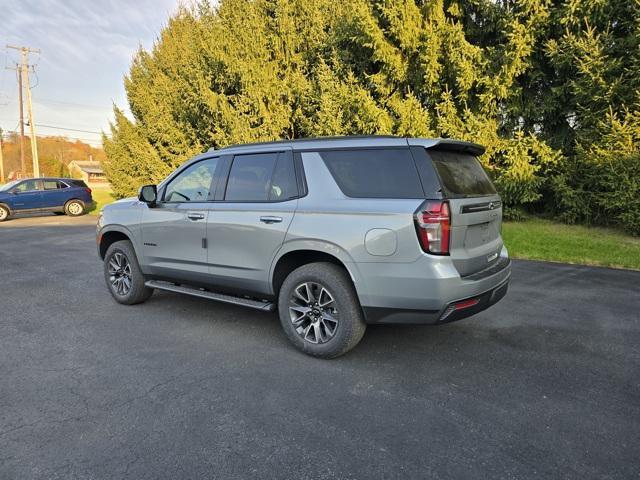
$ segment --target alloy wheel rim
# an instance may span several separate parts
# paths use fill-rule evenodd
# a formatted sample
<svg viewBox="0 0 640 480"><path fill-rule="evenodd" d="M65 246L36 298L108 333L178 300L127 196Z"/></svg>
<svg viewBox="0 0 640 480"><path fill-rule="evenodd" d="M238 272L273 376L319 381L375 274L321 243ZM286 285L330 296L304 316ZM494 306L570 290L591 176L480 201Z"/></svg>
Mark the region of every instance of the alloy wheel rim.
<svg viewBox="0 0 640 480"><path fill-rule="evenodd" d="M4 208L0 208L0 220L4 220L8 215L6 210Z"/></svg>
<svg viewBox="0 0 640 480"><path fill-rule="evenodd" d="M114 292L121 296L127 295L131 289L132 282L131 281L131 266L126 256L120 252L116 252L110 257L108 264L109 281Z"/></svg>
<svg viewBox="0 0 640 480"><path fill-rule="evenodd" d="M316 282L306 282L297 286L293 291L289 300L289 312L290 318L296 332L304 341L314 344L323 344L331 340L336 334L339 322L339 315L334 297L326 287Z"/></svg>
<svg viewBox="0 0 640 480"><path fill-rule="evenodd" d="M70 213L74 215L75 215L79 214L81 210L81 205L76 202L72 202L68 207Z"/></svg>

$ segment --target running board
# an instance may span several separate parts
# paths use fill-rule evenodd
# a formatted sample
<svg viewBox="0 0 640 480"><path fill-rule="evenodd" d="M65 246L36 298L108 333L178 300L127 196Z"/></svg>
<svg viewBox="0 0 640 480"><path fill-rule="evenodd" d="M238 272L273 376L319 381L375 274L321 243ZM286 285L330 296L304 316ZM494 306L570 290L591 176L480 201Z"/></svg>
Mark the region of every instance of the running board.
<svg viewBox="0 0 640 480"><path fill-rule="evenodd" d="M167 291L184 294L207 299L246 307L264 311L274 311L276 307L274 303L266 301L262 301L207 291L198 288L182 286L155 280L150 280L145 282L146 287Z"/></svg>

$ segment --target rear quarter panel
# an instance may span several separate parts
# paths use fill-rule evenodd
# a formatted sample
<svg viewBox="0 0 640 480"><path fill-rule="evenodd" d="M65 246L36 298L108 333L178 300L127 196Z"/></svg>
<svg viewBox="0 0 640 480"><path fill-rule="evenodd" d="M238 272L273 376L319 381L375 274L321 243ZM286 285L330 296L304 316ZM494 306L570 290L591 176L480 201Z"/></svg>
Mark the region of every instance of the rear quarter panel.
<svg viewBox="0 0 640 480"><path fill-rule="evenodd" d="M413 214L423 200L419 199L367 199L349 198L342 193L319 155L314 152L303 152L302 156L309 194L299 200L298 208L277 258L291 251L306 249L319 251L333 255L345 265L353 280L361 302L367 302L368 282L377 281L369 274L363 274L366 265L377 266L384 270L394 265L415 263L422 255L413 222Z"/></svg>
<svg viewBox="0 0 640 480"><path fill-rule="evenodd" d="M314 152L303 152L302 157L307 179L309 194L299 200L298 209L286 236L285 243L294 242L302 239L326 245L328 252L341 250L349 262L414 262L421 254L413 222L413 214L422 202L422 199L369 199L351 198L344 195L335 182L319 155Z"/></svg>

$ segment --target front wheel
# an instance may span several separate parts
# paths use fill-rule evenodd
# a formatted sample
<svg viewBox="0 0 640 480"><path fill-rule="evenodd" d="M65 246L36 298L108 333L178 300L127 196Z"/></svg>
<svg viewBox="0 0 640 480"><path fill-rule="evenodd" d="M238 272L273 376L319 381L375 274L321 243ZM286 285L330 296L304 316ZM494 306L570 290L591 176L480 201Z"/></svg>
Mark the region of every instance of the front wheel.
<svg viewBox="0 0 640 480"><path fill-rule="evenodd" d="M85 208L83 203L79 200L70 200L65 206L65 211L66 215L74 217L79 216L85 213Z"/></svg>
<svg viewBox="0 0 640 480"><path fill-rule="evenodd" d="M104 272L105 280L112 296L119 303L127 305L132 305L144 302L152 295L153 289L146 287L144 275L140 269L132 244L126 240L115 242L109 246L104 258Z"/></svg>
<svg viewBox="0 0 640 480"><path fill-rule="evenodd" d="M0 222L2 222L8 219L10 214L10 211L5 207L1 205L0 206Z"/></svg>
<svg viewBox="0 0 640 480"><path fill-rule="evenodd" d="M312 263L300 267L292 272L285 280L279 292L278 304L280 321L289 340L300 350L310 355L323 358L334 358L344 354L356 346L364 335L366 328L361 308L353 285L346 271L339 266L329 263Z"/></svg>

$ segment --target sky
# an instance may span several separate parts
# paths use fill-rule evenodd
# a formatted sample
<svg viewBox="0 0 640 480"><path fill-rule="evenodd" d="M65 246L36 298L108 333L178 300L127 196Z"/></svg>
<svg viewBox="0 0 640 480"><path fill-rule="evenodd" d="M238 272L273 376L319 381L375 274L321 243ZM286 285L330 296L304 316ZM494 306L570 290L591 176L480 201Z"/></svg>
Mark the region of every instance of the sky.
<svg viewBox="0 0 640 480"><path fill-rule="evenodd" d="M123 77L128 71L133 56L140 46L149 50L169 18L177 9L179 0L0 0L0 113L0 127L5 131L18 130L19 120L18 88L16 73L4 67L13 67L20 58L19 51L5 48L6 44L29 47L40 50L41 54L30 54L30 63L35 64L35 73L30 74L34 115L37 135L64 135L72 139L80 139L93 145L100 145L100 131L108 132L114 104L128 112ZM30 130L25 126L26 135Z"/></svg>

